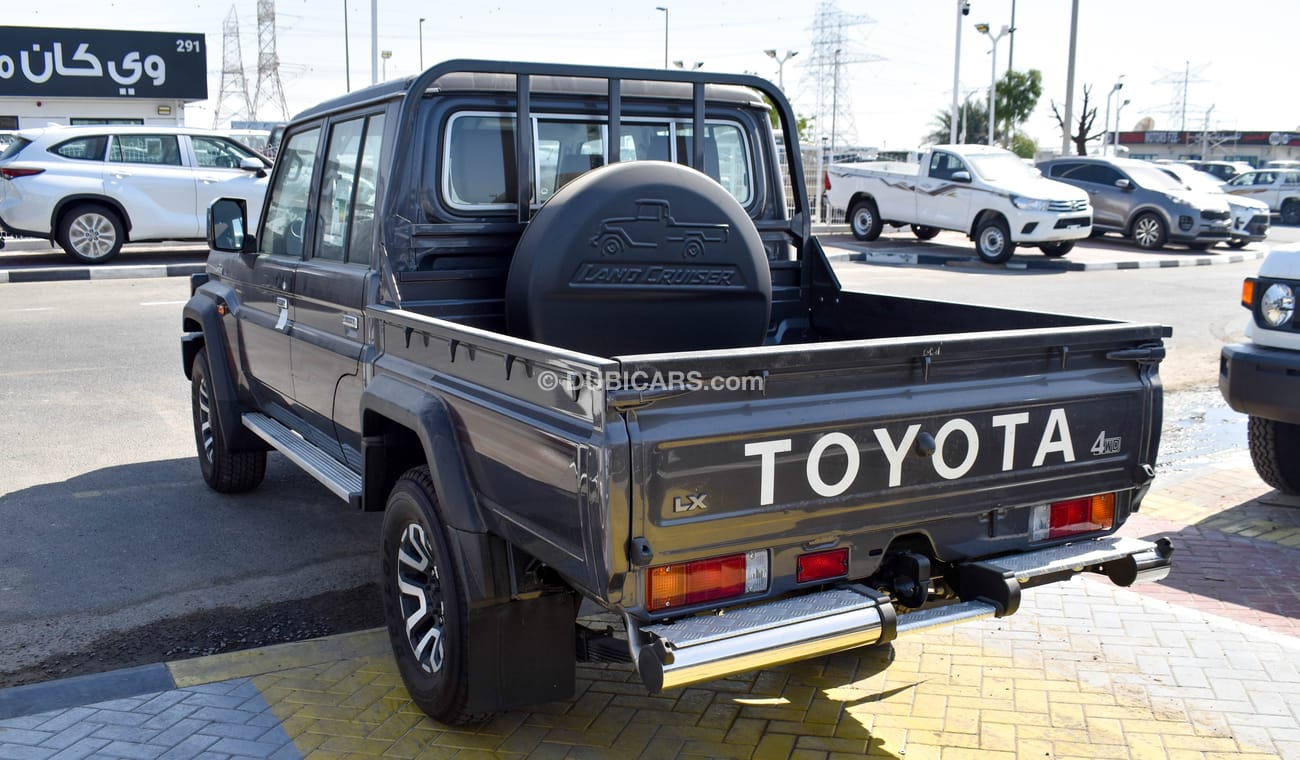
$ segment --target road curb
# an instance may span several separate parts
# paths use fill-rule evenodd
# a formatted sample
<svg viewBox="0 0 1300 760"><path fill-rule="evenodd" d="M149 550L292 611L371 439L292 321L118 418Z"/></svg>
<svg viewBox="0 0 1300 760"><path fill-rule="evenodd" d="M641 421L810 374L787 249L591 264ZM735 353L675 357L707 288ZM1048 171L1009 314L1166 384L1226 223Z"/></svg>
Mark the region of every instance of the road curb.
<svg viewBox="0 0 1300 760"><path fill-rule="evenodd" d="M104 280L168 277L180 277L205 271L206 262L197 262L184 264L65 267L48 267L24 269L0 270L0 283L23 283L36 282Z"/></svg>
<svg viewBox="0 0 1300 760"><path fill-rule="evenodd" d="M106 701L242 678L246 678L280 671L364 657L389 656L390 650L385 628L374 628L361 631L163 663L159 663L0 689L0 720L58 710Z"/></svg>
<svg viewBox="0 0 1300 760"><path fill-rule="evenodd" d="M1174 268L1178 267L1232 264L1262 259L1268 254L1264 251L1253 251L1221 255L1143 260L1101 261L1096 262L1040 257L1014 257L1003 266L983 263L973 256L958 254L926 253L898 250L879 250L857 251L850 249L840 249L834 252L827 251L828 260L835 262L849 261L872 264L985 268L991 270L1004 269L1023 270L1092 271Z"/></svg>

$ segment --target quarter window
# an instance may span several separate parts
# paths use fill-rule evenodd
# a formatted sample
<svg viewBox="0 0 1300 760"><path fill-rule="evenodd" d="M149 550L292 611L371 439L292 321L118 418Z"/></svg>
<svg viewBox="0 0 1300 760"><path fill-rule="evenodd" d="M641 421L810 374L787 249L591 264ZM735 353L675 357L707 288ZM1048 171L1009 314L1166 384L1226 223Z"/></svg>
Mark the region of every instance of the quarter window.
<svg viewBox="0 0 1300 760"><path fill-rule="evenodd" d="M74 139L64 142L50 148L51 152L68 159L103 161L108 140L106 136L91 136Z"/></svg>

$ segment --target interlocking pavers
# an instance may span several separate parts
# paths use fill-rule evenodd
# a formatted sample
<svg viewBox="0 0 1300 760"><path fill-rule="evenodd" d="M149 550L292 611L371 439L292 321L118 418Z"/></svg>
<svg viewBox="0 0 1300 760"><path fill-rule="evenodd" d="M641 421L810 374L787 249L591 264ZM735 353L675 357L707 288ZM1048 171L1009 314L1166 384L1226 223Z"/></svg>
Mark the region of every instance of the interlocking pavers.
<svg viewBox="0 0 1300 760"><path fill-rule="evenodd" d="M1287 543L1300 534L1300 513L1238 465L1160 486L1126 529L1136 535L1172 534L1178 547L1170 579L1127 590L1090 578L1028 591L1018 615L927 632L895 643L893 665L882 670L886 648L861 649L649 696L629 665L581 665L574 699L506 714L478 726L448 728L430 721L409 703L380 631L299 646L175 664L176 689L0 720L0 759L61 757L267 758L394 757L662 758L1017 757L1067 758L1300 757L1300 550Z"/></svg>

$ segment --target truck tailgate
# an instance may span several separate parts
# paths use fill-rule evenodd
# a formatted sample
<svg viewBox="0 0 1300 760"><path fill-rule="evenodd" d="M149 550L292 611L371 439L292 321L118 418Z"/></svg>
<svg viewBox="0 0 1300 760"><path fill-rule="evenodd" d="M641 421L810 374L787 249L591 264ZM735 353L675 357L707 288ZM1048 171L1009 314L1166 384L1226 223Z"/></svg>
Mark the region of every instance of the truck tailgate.
<svg viewBox="0 0 1300 760"><path fill-rule="evenodd" d="M655 565L763 547L804 546L870 534L885 537L925 528L927 522L992 521L996 510L1104 492L1130 492L1150 480L1160 428L1160 389L1154 366L1163 355L1161 326L1107 323L1069 327L839 342L835 344L621 358L623 376L649 382L651 386L610 395L623 410L631 442L632 539L642 539ZM939 559L959 560L998 546L980 541L978 548L935 541ZM727 390L758 379L762 390ZM1130 504L1122 499L1115 518L1121 523Z"/></svg>

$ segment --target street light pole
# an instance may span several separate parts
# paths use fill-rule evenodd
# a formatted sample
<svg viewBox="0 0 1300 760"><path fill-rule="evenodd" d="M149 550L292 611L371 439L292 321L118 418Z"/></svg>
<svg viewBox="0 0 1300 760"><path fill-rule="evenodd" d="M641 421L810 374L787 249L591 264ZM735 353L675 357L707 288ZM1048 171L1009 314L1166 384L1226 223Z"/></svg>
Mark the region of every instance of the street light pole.
<svg viewBox="0 0 1300 760"><path fill-rule="evenodd" d="M1117 81L1109 92L1107 98L1105 121L1105 126L1103 136L1103 142L1101 154L1105 156L1109 154L1110 136L1110 130L1111 126L1110 117L1110 112L1112 100L1115 95L1124 86L1121 81ZM1119 79L1122 79L1124 75L1120 75Z"/></svg>
<svg viewBox="0 0 1300 760"><path fill-rule="evenodd" d="M778 57L776 49L766 49L765 54L776 61L778 65L778 85L782 92L784 92L783 70L785 62L794 56L798 55L798 51L787 51L784 56Z"/></svg>
<svg viewBox="0 0 1300 760"><path fill-rule="evenodd" d="M419 29L419 66L421 71L424 71L423 54L423 41L422 28L426 18L422 17L419 20L418 31Z"/></svg>
<svg viewBox="0 0 1300 760"><path fill-rule="evenodd" d="M380 71L378 41L378 0L371 0L371 34L372 72L372 84L377 83Z"/></svg>
<svg viewBox="0 0 1300 760"><path fill-rule="evenodd" d="M345 78L346 92L350 92L350 60L349 43L348 20L348 5L347 0L344 0L343 4L344 16L344 37L345 59Z"/></svg>
<svg viewBox="0 0 1300 760"><path fill-rule="evenodd" d="M1118 137L1119 127L1121 123L1121 116L1122 108L1130 103L1131 99L1124 99L1122 102L1117 104L1116 108L1115 127L1114 151L1117 155L1119 150Z"/></svg>
<svg viewBox="0 0 1300 760"><path fill-rule="evenodd" d="M837 103L840 57L841 49L835 49L834 54L833 85L832 100L832 123L830 147L831 155L833 161L837 145L836 134L837 112Z"/></svg>
<svg viewBox="0 0 1300 760"><path fill-rule="evenodd" d="M664 68L668 70L669 64L668 60L669 38L669 9L665 6L657 6L656 10L664 12Z"/></svg>
<svg viewBox="0 0 1300 760"><path fill-rule="evenodd" d="M961 36L963 17L967 15L970 9L969 0L957 0L955 51L954 56L954 68L952 106L950 114L950 144L957 144L957 127L960 81L960 62Z"/></svg>
<svg viewBox="0 0 1300 760"><path fill-rule="evenodd" d="M392 57L392 50L384 50L380 53L382 61L382 81L387 81L386 76L386 61Z"/></svg>
<svg viewBox="0 0 1300 760"><path fill-rule="evenodd" d="M988 145L995 146L996 120L995 104L996 98L997 60L997 45L1000 39L1010 31L1009 25L1003 25L997 34L992 34L987 23L975 24L978 31L990 37L992 47L991 52L992 62L988 112Z"/></svg>

